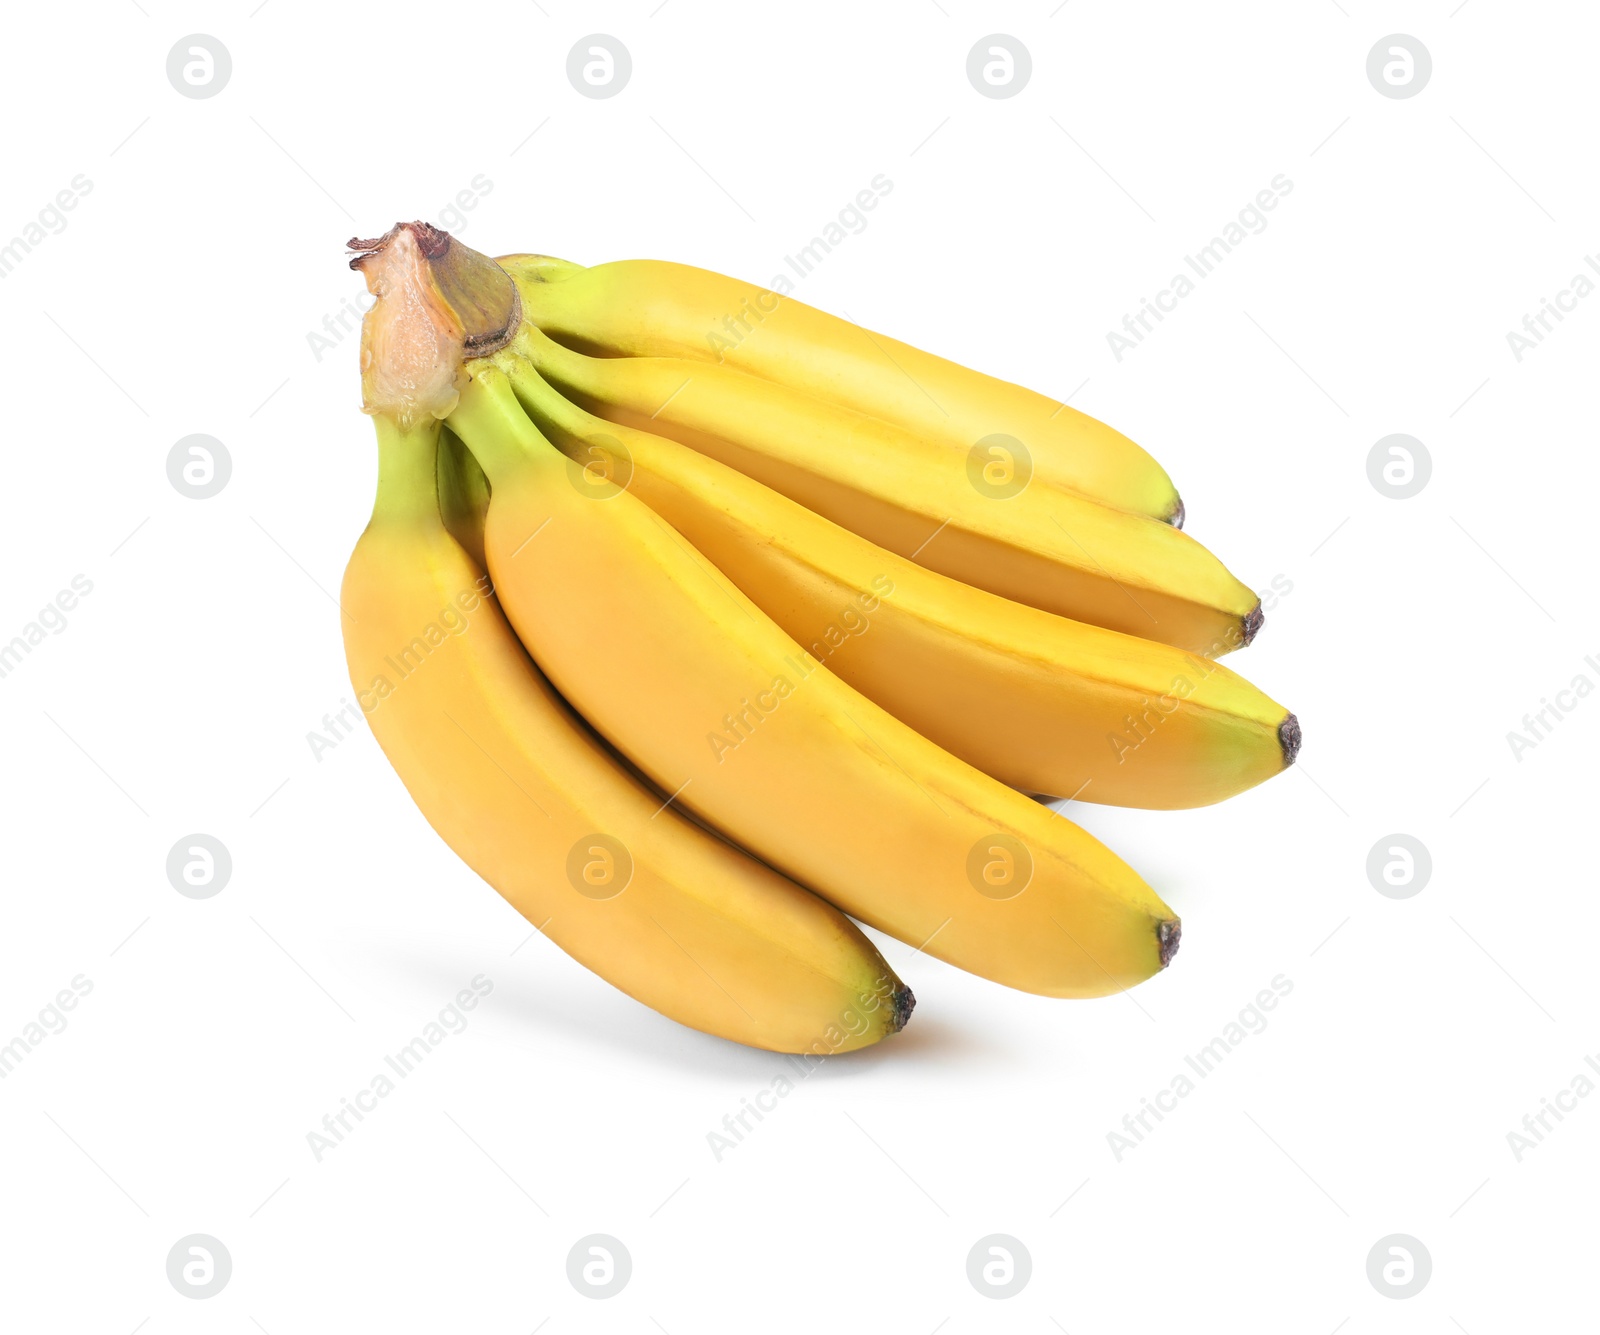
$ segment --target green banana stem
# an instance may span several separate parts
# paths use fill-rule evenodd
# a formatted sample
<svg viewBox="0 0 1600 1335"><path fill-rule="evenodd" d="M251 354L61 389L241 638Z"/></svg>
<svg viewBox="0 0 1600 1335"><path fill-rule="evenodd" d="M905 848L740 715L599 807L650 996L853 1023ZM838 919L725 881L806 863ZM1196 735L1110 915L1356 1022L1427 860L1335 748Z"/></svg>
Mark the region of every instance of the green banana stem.
<svg viewBox="0 0 1600 1335"><path fill-rule="evenodd" d="M585 388L585 374L587 367L594 359L557 342L530 320L524 320L509 346L509 351L534 369L553 391L569 399L575 394L581 396Z"/></svg>
<svg viewBox="0 0 1600 1335"><path fill-rule="evenodd" d="M373 419L378 442L379 460L378 485L371 522L377 524L411 525L420 521L437 523L440 515L437 479L437 460L441 426L437 420L430 418L409 422L390 414L376 414Z"/></svg>
<svg viewBox="0 0 1600 1335"><path fill-rule="evenodd" d="M498 257L495 262L518 282L531 284L556 282L586 271L586 266L546 255L521 253Z"/></svg>
<svg viewBox="0 0 1600 1335"><path fill-rule="evenodd" d="M481 568L485 568L484 529L490 497L490 490L487 478L478 462L457 435L446 427L442 431L438 454L438 476L439 510L446 528Z"/></svg>
<svg viewBox="0 0 1600 1335"><path fill-rule="evenodd" d="M448 417L476 458L470 459L452 434L441 452L437 428L428 434L429 495L437 513L468 550L480 555L490 477L505 477L543 456L559 458L522 412L502 372L486 359L512 342L522 323L522 306L516 283L500 265L425 223L399 223L381 238L349 241L358 254L351 261L378 300L362 324L363 407L376 417L391 471L400 467L398 442L424 423ZM554 273L578 267L537 256L520 258L523 269ZM411 479L420 490L420 472Z"/></svg>
<svg viewBox="0 0 1600 1335"><path fill-rule="evenodd" d="M540 373L532 348L533 338L545 338L535 327L525 323L514 340L497 361L506 371L514 393L526 412L547 436L553 431L565 437L581 440L595 433L605 434L611 425L572 401Z"/></svg>
<svg viewBox="0 0 1600 1335"><path fill-rule="evenodd" d="M554 464L562 458L536 428L519 405L505 372L486 361L470 363L468 378L448 416L448 424L470 450L486 474L491 488L509 486L525 471Z"/></svg>

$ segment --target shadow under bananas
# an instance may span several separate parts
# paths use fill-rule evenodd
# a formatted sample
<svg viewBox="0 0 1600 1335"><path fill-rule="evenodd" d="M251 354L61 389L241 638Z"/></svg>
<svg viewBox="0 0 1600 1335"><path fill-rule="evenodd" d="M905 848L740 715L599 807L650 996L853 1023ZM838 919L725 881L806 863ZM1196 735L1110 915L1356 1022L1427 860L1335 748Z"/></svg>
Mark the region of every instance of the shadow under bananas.
<svg viewBox="0 0 1600 1335"><path fill-rule="evenodd" d="M422 999L447 994L459 985L462 968L489 973L495 982L492 1015L487 1007L478 1034L534 1052L554 1033L606 1048L632 1062L642 1062L676 1072L693 1070L705 1076L760 1080L785 1067L786 1055L742 1045L688 1028L662 1016L608 985L548 944L531 939L512 957L487 965L481 955L447 951L438 941L381 951L366 950L358 973L381 972ZM865 1049L812 1059L834 1079L869 1073L883 1060L914 1067L925 1062L945 1069L977 1060L992 1065L996 1051L980 1032L915 1012L905 1030Z"/></svg>

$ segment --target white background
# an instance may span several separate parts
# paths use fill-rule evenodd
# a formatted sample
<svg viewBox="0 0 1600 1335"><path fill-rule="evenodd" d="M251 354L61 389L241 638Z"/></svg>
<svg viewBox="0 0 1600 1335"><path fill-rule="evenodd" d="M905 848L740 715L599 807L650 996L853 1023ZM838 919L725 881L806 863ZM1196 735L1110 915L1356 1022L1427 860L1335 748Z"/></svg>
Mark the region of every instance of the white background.
<svg viewBox="0 0 1600 1335"><path fill-rule="evenodd" d="M823 1323L897 1331L1514 1331L1591 1323L1598 1096L1583 1100L1519 1163L1506 1137L1600 1052L1594 973L1593 696L1518 760L1506 734L1581 672L1594 681L1595 299L1517 362L1505 338L1600 245L1593 147L1598 16L1576 3L957 4L482 3L474 5L104 2L10 7L0 241L17 234L80 172L93 189L0 283L9 421L0 639L10 639L80 573L94 589L0 686L6 822L0 1044L81 974L94 990L0 1082L0 1326L21 1331L812 1331ZM1303 765L1220 808L1174 813L1068 808L1142 872L1185 921L1175 966L1129 996L1072 1004L1014 994L882 940L920 1003L905 1034L814 1073L719 1163L706 1136L786 1069L780 1059L684 1031L612 990L537 937L431 833L364 729L316 758L306 736L349 696L332 592L371 503L375 462L350 337L318 358L308 337L361 291L342 242L442 210L482 175L463 238L488 253L537 249L583 262L660 256L765 281L880 172L894 190L796 291L803 300L1064 398L1125 430L1167 464L1188 503L1190 529L1254 587L1293 583L1237 666L1302 717ZM319 1163L306 1138L478 973L494 987L469 1024ZM1105 337L1280 172L1293 193L1142 345L1118 362ZM1294 989L1256 1032L1119 1163L1107 1137L1280 974ZM965 77L968 49L996 30L1027 44L1034 73L1017 97L981 98ZM615 1299L586 1299L565 1278L571 1244L597 1231L624 1241L634 1276ZM224 892L196 902L167 883L167 850L194 831L220 838L234 859ZM584 99L565 78L568 49L594 31L625 43L634 74L616 98ZM1424 441L1434 472L1420 496L1396 502L1368 483L1367 451L1393 431ZM206 1302L175 1292L164 1267L174 1241L200 1231L226 1243L233 1279ZM1416 98L1380 97L1364 72L1370 47L1397 31L1428 46L1434 74ZM234 70L217 97L182 98L165 78L168 49L196 31L226 44ZM165 475L171 445L197 431L225 442L233 477L212 500L182 497ZM1034 1271L1021 1295L995 1302L968 1283L967 1251L991 1232L1022 1240ZM1368 1283L1367 1252L1391 1232L1420 1238L1434 1260L1428 1287L1398 1302ZM1368 883L1368 850L1401 831L1432 851L1433 877L1415 898L1389 900Z"/></svg>

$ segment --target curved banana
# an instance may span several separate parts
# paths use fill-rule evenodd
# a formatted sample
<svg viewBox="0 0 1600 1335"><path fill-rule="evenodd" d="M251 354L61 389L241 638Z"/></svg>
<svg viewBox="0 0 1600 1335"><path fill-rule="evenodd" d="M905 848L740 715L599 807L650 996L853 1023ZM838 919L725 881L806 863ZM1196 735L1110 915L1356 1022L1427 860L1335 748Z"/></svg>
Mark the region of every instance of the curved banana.
<svg viewBox="0 0 1600 1335"><path fill-rule="evenodd" d="M1182 526L1184 509L1170 478L1151 456L1120 432L1054 399L954 363L808 306L791 296L691 266L640 259L587 268L545 256L519 255L501 258L501 265L528 284L523 293L529 319L562 342L608 356L665 356L717 362L903 426L926 441L953 445L964 452L991 435L1010 436L1013 456L1020 441L1039 480L1080 493L1103 504Z"/></svg>
<svg viewBox="0 0 1600 1335"><path fill-rule="evenodd" d="M544 378L581 406L608 420L665 435L721 461L882 547L975 587L1063 616L1214 657L1250 643L1263 621L1259 598L1193 538L1165 524L1119 511L1015 473L1002 445L976 456L951 448L932 450L905 429L722 365L658 357L590 357L562 346L529 323L519 346ZM522 284L529 305L539 284Z"/></svg>
<svg viewBox="0 0 1600 1335"><path fill-rule="evenodd" d="M379 300L367 316L362 349L375 354L364 380L379 442L379 489L373 515L349 562L342 589L346 651L352 684L378 742L430 824L471 867L562 949L628 994L683 1024L754 1046L788 1052L838 1053L873 1043L903 1027L914 1000L859 929L830 905L669 810L609 755L534 667L503 615L482 571L444 527L439 480L452 526L469 530L480 487L434 458L441 428L431 414L455 395L448 381L404 364L415 344L404 333L405 316L436 300L414 235L404 229L370 246L365 272Z"/></svg>
<svg viewBox="0 0 1600 1335"><path fill-rule="evenodd" d="M855 916L950 963L1017 988L1054 996L1097 996L1128 988L1163 968L1179 941L1177 916L1117 856L1065 819L948 754L862 696L809 656L680 535L636 497L564 457L541 436L518 403L504 374L488 360L475 360L449 422L488 473L491 489L484 543L498 594L520 636L559 691L661 789L744 847Z"/></svg>
<svg viewBox="0 0 1600 1335"><path fill-rule="evenodd" d="M883 550L730 468L668 439L594 417L556 392L522 356L525 332L498 359L523 407L547 439L596 476L624 485L677 529L818 662L935 743L1013 788L1123 806L1176 809L1214 803L1263 781L1292 764L1300 740L1295 717L1224 665L1171 647L1075 622L977 590Z"/></svg>
<svg viewBox="0 0 1600 1335"><path fill-rule="evenodd" d="M469 451L447 427L442 427L438 450L437 482L440 514L446 528L481 570L487 568L483 543L483 528L487 513L489 495L487 478Z"/></svg>

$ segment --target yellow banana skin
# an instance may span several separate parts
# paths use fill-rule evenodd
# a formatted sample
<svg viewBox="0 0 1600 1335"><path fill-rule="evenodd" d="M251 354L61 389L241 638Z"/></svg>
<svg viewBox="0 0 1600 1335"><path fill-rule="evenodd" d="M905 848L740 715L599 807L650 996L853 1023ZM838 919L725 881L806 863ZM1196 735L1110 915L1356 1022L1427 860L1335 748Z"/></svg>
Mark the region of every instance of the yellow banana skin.
<svg viewBox="0 0 1600 1335"><path fill-rule="evenodd" d="M715 460L657 435L598 419L559 395L520 354L527 339L520 334L496 364L505 370L525 411L549 440L575 461L622 484L669 522L811 655L850 685L941 747L1016 789L1114 805L1168 809L1212 804L1263 781L1291 764L1300 740L1295 718L1238 674L1198 655L1068 620L977 590L879 548Z"/></svg>
<svg viewBox="0 0 1600 1335"><path fill-rule="evenodd" d="M786 1052L843 1052L873 1043L902 1027L913 1000L870 943L842 913L681 818L613 761L535 669L499 609L482 570L445 529L436 488L437 421L404 426L379 416L380 488L374 515L351 557L343 583L345 643L351 680L376 738L429 823L469 865L558 946L625 992L685 1025L756 1047ZM445 496L454 526L470 529L473 483L459 478Z"/></svg>
<svg viewBox="0 0 1600 1335"><path fill-rule="evenodd" d="M682 537L638 498L574 464L543 439L520 407L503 372L478 359L448 421L489 475L491 490L484 544L502 606L558 691L662 790L761 858L860 919L966 970L1023 990L1061 997L1100 996L1130 987L1162 969L1178 944L1178 918L1124 862L1067 820L941 750L819 666Z"/></svg>
<svg viewBox="0 0 1600 1335"><path fill-rule="evenodd" d="M1005 434L1025 444L1039 479L1117 508L1181 526L1184 510L1170 478L1151 456L1120 432L1054 399L978 372L808 306L790 296L691 266L648 260L614 262L587 269L552 257L523 255L503 257L499 263L523 281L527 316L561 342L606 356L664 356L711 361L777 382L899 425L929 442L966 449L989 435Z"/></svg>
<svg viewBox="0 0 1600 1335"><path fill-rule="evenodd" d="M537 329L524 326L521 348L543 377L580 406L610 421L661 434L721 461L881 547L977 588L1063 616L1212 657L1248 644L1262 623L1259 599L1198 542L1167 524L1112 509L1032 479L1018 489L1003 454L975 460L961 449L930 450L905 429L724 366L662 357L589 357L563 347Z"/></svg>

